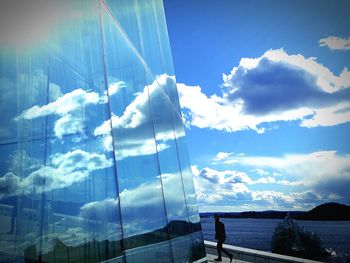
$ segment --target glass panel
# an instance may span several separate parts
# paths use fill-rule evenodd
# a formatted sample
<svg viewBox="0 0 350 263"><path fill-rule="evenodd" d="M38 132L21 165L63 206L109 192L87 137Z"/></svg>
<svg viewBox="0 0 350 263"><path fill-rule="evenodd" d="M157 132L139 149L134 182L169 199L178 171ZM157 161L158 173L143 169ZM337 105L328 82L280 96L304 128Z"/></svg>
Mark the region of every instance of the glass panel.
<svg viewBox="0 0 350 263"><path fill-rule="evenodd" d="M172 258L170 247L166 213L164 202L163 189L161 184L159 164L152 115L149 98L151 91L149 83L154 82L145 63L126 33L129 28L123 28L110 11L109 7L104 6L102 15L105 49L105 58L107 77L109 85L109 97L113 129L114 147L105 150L115 151L117 163L117 171L120 194L120 201L124 240L124 247L127 262L138 262L142 261L159 262L171 262ZM110 128L108 118L96 128L95 134L101 136L108 146Z"/></svg>
<svg viewBox="0 0 350 263"><path fill-rule="evenodd" d="M164 11L162 1L158 0L138 0L134 1L124 0L106 0L106 2L110 8L111 11L125 31L136 50L142 57L150 71L155 75L160 75L166 73L173 76L173 67L167 31Z"/></svg>
<svg viewBox="0 0 350 263"><path fill-rule="evenodd" d="M115 168L112 154L101 147L101 138L94 135L94 131L102 115L107 119L109 113L104 97L105 90L99 24L97 1L63 2L57 6L51 0L32 7L36 12L28 14L28 23L43 15L54 19L48 28L40 32L40 38L22 47L22 42L16 43L16 49L2 48L1 81L10 84L1 87L3 92L9 96L3 102L7 104L8 111L7 122L3 123L0 144L2 156L0 185L1 189L0 203L1 211L0 219L4 234L1 241L0 258L5 261L75 262L73 261L94 262L114 258L121 255L121 231L116 182Z"/></svg>
<svg viewBox="0 0 350 263"><path fill-rule="evenodd" d="M18 22L12 32L5 32L0 39L0 108L3 116L0 125L0 262L99 262L111 259L115 262L190 262L205 256L202 252L203 245L195 203L192 178L187 154L183 140L184 136L162 3L160 0L120 0L112 1L94 0L60 1L48 0L43 2L24 2L19 6L9 4L8 11Z"/></svg>
<svg viewBox="0 0 350 263"><path fill-rule="evenodd" d="M188 251L191 246L191 238L182 237L190 233L190 227L188 217L183 185L177 152L177 144L175 138L173 119L174 109L166 91L172 85L176 88L174 78L171 78L166 75L160 75L155 82L150 85L151 89L152 112L154 119L154 123L156 134L159 161L161 172L161 176L167 214L168 222L168 229L171 239L171 245L175 262L181 262L184 260L191 262Z"/></svg>

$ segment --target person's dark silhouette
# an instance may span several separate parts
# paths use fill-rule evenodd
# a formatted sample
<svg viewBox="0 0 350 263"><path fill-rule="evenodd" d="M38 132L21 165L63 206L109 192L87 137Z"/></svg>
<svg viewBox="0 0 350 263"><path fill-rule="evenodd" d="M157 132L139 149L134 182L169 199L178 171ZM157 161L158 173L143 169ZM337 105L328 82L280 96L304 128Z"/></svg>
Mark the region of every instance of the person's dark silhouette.
<svg viewBox="0 0 350 263"><path fill-rule="evenodd" d="M225 242L226 238L225 228L224 223L220 221L219 215L215 214L214 216L215 222L215 238L217 241L217 248L218 258L215 259L215 261L222 261L221 253L223 252L227 255L229 256L230 260L231 263L234 255L230 253L225 249L223 247L223 243Z"/></svg>

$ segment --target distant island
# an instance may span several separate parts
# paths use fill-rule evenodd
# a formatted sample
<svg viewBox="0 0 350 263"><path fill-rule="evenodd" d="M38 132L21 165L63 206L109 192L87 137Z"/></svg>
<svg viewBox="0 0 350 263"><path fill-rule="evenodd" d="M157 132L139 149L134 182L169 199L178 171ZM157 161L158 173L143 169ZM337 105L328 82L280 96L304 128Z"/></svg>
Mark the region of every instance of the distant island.
<svg viewBox="0 0 350 263"><path fill-rule="evenodd" d="M288 213L293 219L300 220L326 221L350 221L350 206L342 204L332 202L328 203L322 204L308 211L277 211L271 210L258 212L254 211L240 212L220 212L216 213L212 212L200 213L200 217L211 217L215 214L219 214L223 218L244 218L277 219L281 219L285 218Z"/></svg>

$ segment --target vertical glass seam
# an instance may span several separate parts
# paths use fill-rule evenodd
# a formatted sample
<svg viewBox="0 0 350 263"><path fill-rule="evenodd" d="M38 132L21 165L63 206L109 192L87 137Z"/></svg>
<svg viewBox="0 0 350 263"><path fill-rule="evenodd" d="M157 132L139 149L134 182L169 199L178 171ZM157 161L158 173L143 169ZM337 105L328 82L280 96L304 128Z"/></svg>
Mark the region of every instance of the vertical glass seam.
<svg viewBox="0 0 350 263"><path fill-rule="evenodd" d="M115 153L115 143L114 145L115 140L113 132L112 116L111 111L110 98L108 86L107 69L105 60L104 39L104 34L102 22L102 17L101 2L104 0L98 0L99 5L99 24L100 30L102 55L103 71L104 78L107 97L108 113L110 120L110 124L112 143L112 152L114 168L115 179L117 194L118 202L119 218L120 222L121 238L120 243L121 247L121 251L125 259L124 240L124 236L122 218L120 203L121 201L119 195L119 187L118 180L117 163Z"/></svg>
<svg viewBox="0 0 350 263"><path fill-rule="evenodd" d="M43 191L41 195L42 196L40 221L40 247L39 262L43 261L42 260L42 254L43 234L43 230L44 224L43 226L44 214L44 210L46 198L44 188ZM46 166L47 152L47 144L48 116L45 116L44 123L44 145L43 143L44 149L44 166ZM49 97L50 69L50 57L48 57L47 71L47 75L46 96L46 104L50 103L49 102ZM46 177L44 177L43 182L43 188L45 187Z"/></svg>
<svg viewBox="0 0 350 263"><path fill-rule="evenodd" d="M157 167L158 169L159 179L161 187L161 191L165 216L166 224L166 229L171 253L172 261L173 263L174 261L173 248L170 240L169 225L168 215L167 210L164 192L163 180L162 179L162 174L160 166L158 143L156 137L155 125L154 121L152 103L150 94L149 90L149 86L147 86L148 103L150 108L150 112L152 123L152 128L155 145L156 151ZM134 6L136 10L135 9L136 19L137 25L139 30L138 31L140 35L140 44L142 53L144 53L143 43L142 30L140 30L140 20L139 15L138 0L135 0L135 4Z"/></svg>

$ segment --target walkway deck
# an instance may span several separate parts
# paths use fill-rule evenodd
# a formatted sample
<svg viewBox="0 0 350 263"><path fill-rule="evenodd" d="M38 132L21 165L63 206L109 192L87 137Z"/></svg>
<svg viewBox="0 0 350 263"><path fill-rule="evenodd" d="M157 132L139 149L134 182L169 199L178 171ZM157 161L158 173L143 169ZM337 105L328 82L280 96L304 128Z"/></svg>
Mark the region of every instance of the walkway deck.
<svg viewBox="0 0 350 263"><path fill-rule="evenodd" d="M249 262L260 263L277 263L281 262L288 263L320 263L319 261L315 261L311 260L294 257L262 251L230 245L224 244L224 248L234 254L232 262L237 263ZM216 243L209 241L204 241L206 249L207 257L207 262L217 262L213 260L217 257L216 247ZM229 258L224 257L222 262L227 263L229 262Z"/></svg>

